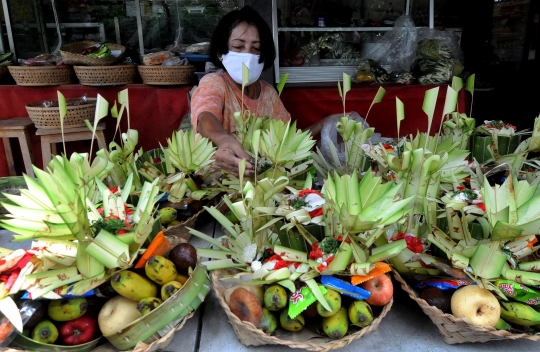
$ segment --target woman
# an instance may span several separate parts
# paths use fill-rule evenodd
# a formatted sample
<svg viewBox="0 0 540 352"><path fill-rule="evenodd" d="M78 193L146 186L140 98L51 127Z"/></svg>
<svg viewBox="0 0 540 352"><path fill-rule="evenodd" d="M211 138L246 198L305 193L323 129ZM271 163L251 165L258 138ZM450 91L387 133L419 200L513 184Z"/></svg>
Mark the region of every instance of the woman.
<svg viewBox="0 0 540 352"><path fill-rule="evenodd" d="M272 66L276 56L275 47L271 31L261 16L249 6L245 6L238 10L233 11L222 17L213 34L210 51L210 57L216 67L223 68L227 71L204 75L194 93L191 100L192 123L195 130L212 141L218 148L215 155L216 166L238 175L238 164L243 158L249 161L250 157L233 135L235 131L234 111L248 110L258 116L266 116L285 121L290 120L290 115L283 105L274 87L264 81L258 81L262 71ZM250 76L242 97L242 62L249 68ZM310 129L314 133L318 133L322 127L322 121ZM252 164L247 163L246 176L254 173ZM242 100L244 105L242 110Z"/></svg>

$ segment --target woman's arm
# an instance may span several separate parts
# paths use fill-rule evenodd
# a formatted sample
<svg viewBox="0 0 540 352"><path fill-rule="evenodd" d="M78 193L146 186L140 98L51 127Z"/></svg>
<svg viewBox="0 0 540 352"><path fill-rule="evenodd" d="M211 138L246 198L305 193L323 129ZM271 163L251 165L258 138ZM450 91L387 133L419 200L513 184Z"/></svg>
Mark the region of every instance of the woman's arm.
<svg viewBox="0 0 540 352"><path fill-rule="evenodd" d="M216 167L227 170L229 172L237 176L239 175L238 170L239 162L243 159L250 160L250 155L243 149L241 144L232 136L227 133L218 119L215 115L206 111L199 114L198 119L197 130L201 135L210 139L218 148L215 155ZM245 175L249 176L254 175L253 166L247 161Z"/></svg>

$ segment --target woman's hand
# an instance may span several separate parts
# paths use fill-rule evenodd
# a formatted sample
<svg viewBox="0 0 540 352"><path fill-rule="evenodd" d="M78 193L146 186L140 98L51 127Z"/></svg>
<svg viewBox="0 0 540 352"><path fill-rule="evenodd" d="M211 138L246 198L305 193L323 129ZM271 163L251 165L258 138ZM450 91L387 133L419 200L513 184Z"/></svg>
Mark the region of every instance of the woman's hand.
<svg viewBox="0 0 540 352"><path fill-rule="evenodd" d="M242 159L250 160L251 156L245 151L240 143L232 136L225 131L220 121L210 112L202 112L198 118L198 124L197 128L199 133L203 136L209 138L218 148L214 156L215 160L214 167L218 169L224 169L238 177L239 175L239 164ZM253 167L251 163L247 162L244 174L251 177L254 173Z"/></svg>
<svg viewBox="0 0 540 352"><path fill-rule="evenodd" d="M239 176L239 164L242 159L250 160L250 155L243 149L241 145L234 137L227 135L217 142L218 148L215 154L215 168L227 170L229 172L233 174L237 177ZM246 164L246 168L244 174L246 176L252 176L254 172L252 164L248 161Z"/></svg>

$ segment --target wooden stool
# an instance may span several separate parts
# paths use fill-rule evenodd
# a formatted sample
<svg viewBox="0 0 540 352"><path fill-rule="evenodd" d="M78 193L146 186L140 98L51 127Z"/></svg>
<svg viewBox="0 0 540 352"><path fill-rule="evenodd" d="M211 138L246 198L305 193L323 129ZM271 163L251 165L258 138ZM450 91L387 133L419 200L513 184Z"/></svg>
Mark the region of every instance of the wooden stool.
<svg viewBox="0 0 540 352"><path fill-rule="evenodd" d="M32 166L34 163L34 157L33 150L31 147L31 142L29 128L33 126L33 123L29 117L21 117L19 118L13 118L2 120L0 120L0 138L2 138L6 155L6 159L8 164L9 174L14 177L17 174L15 168L12 150L9 138L18 138L24 163L27 176L35 177Z"/></svg>
<svg viewBox="0 0 540 352"><path fill-rule="evenodd" d="M62 143L62 136L61 129L37 129L36 135L41 136L41 142L43 166L44 170L51 160L53 155L57 155L56 143ZM92 139L92 132L86 127L76 127L74 128L64 128L64 138L65 142L85 140L89 140ZM105 123L101 123L96 127L95 136L97 137L98 145L100 149L106 148L105 136L104 135Z"/></svg>

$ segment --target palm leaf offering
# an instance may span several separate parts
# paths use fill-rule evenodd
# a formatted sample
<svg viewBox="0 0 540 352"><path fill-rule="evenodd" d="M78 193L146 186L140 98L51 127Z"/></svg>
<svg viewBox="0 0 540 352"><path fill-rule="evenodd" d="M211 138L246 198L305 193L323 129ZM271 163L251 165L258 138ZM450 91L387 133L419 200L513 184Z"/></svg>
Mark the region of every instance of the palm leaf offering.
<svg viewBox="0 0 540 352"><path fill-rule="evenodd" d="M217 238L189 226L189 233L209 243L210 247L195 249L206 270L215 270L220 285L226 288L232 313L270 335L278 325L266 322L270 317L234 308L245 304L251 290L262 292L264 300L251 299L249 306L258 312L279 311L291 330L311 329L305 322L306 308L315 303L323 320L335 316L347 323L338 331L313 330L329 341L354 334L377 319L371 306L391 307L392 297L378 295L372 283L392 284L386 273L394 268L419 290L433 286L476 287L493 299L502 319L517 329L527 325L532 334L540 322L520 313L540 302L540 295L533 289L540 284L537 236L540 231L540 161L529 158L529 152L538 151L538 118L532 136L516 143L513 137L525 138L527 132L515 132L513 126L492 120L475 129L475 120L456 109L457 93L465 86L456 78L447 92L439 131L431 132L439 87L427 91L422 106L428 120L428 131L399 137L392 143L373 143L369 140L375 131L346 115L345 99L351 84L338 85L345 113L335 124L345 148L345 162L340 162L336 148L331 149L331 161L324 158L310 132L298 129L295 122L277 120L271 116L259 117L246 110L235 113L236 138L252 159L239 162L238 176L213 168L216 149L210 140L192 131L174 131L165 145L147 152L135 151L139 136L137 130L118 131L119 142L97 152L93 161L88 154L57 155L43 171L35 167L36 178L25 177L27 187L18 195L6 194L2 205L8 212L1 226L14 233L14 241L32 240L32 261L21 262L27 253L0 249L0 269L8 273L17 263L19 279L1 284L3 297L19 292L30 298L57 299L67 294L83 295L107 281L117 282L122 275L135 275L130 269L168 264L156 254L155 241L161 238L163 254L171 249L169 241L155 229L169 214L157 208L166 193L169 202L219 198L220 206L203 206L222 228L224 234ZM114 104L112 114L119 120L128 103L126 91L120 98L120 112ZM157 288L150 278L140 281L141 290L157 295ZM399 127L405 119L403 102L396 98L396 121ZM247 162L256 167L254 176L245 175ZM379 90L372 105L382 100L384 92ZM347 296L348 312L338 303ZM177 271L168 271L171 281L177 280ZM9 317L19 325L17 313ZM10 298L5 300L6 310L11 306ZM468 80L465 90L475 86Z"/></svg>

